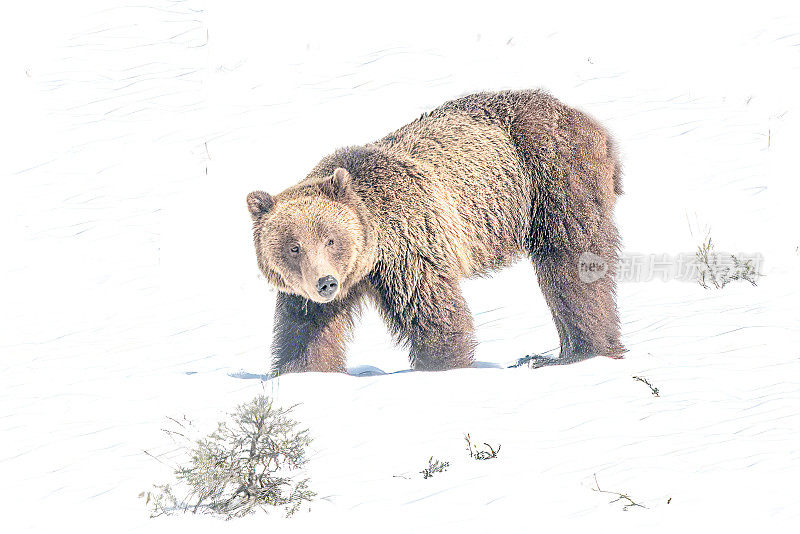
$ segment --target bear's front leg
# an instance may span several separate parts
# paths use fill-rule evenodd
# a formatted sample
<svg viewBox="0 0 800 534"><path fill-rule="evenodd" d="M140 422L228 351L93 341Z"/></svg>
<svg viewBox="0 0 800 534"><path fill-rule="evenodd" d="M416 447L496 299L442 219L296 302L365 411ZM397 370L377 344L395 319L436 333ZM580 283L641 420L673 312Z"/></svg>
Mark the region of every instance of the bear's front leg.
<svg viewBox="0 0 800 534"><path fill-rule="evenodd" d="M430 281L419 280L415 288L404 281L395 280L388 284L380 282L376 284L384 314L399 337L410 342L410 361L415 370L437 371L472 366L475 347L473 320L457 280L436 276Z"/></svg>
<svg viewBox="0 0 800 534"><path fill-rule="evenodd" d="M353 315L358 309L360 300L357 294L352 291L347 297L322 304L297 296L278 292L272 349L274 357L273 373L277 375L289 372L311 371L326 372L346 372L345 357L346 344L350 337L354 319Z"/></svg>

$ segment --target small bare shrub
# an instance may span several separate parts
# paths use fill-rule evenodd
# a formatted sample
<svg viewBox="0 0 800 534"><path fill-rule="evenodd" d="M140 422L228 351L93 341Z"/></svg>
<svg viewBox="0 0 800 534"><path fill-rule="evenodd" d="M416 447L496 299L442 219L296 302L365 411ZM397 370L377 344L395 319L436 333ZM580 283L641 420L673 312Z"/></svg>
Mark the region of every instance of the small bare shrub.
<svg viewBox="0 0 800 534"><path fill-rule="evenodd" d="M151 508L151 517L182 512L221 514L228 519L248 515L258 509L282 508L288 517L298 510L303 502L312 500L316 494L308 488L308 479L299 476L306 461L306 447L312 442L307 430L296 430L298 423L287 416L293 407L287 409L275 408L270 398L260 395L250 402L240 405L226 420L219 423L216 431L192 444L184 431L191 422L185 425L176 419L170 419L181 427L173 431L167 431L172 437L181 439L189 457L188 465L176 468L175 474L182 497L175 494L176 489L167 484L154 486L155 491L146 493L147 503Z"/></svg>
<svg viewBox="0 0 800 534"><path fill-rule="evenodd" d="M450 464L447 461L443 462L439 460L434 460L432 456L429 460L428 467L419 472L423 475L424 480L433 477L435 473L440 473L446 471Z"/></svg>
<svg viewBox="0 0 800 534"><path fill-rule="evenodd" d="M743 260L734 255L723 255L716 253L710 235L699 247L695 255L698 269L698 281L701 286L707 289L715 288L722 289L729 283L736 280L745 280L755 286L760 275L757 271L751 259Z"/></svg>

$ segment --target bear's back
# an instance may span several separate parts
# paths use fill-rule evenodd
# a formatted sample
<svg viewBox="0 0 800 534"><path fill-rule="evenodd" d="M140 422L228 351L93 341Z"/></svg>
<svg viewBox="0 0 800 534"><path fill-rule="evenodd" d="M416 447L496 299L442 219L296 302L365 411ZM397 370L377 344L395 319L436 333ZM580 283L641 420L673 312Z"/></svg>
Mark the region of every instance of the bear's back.
<svg viewBox="0 0 800 534"><path fill-rule="evenodd" d="M441 228L437 235L449 237L449 243L443 245L451 259L457 258L458 270L465 276L484 273L505 266L524 250L529 233L532 196L531 177L522 164L512 139L499 114L486 114L448 103L388 135L372 145L392 158L406 162L421 172L415 174L414 187L406 190L414 199L414 215L429 218L426 223Z"/></svg>

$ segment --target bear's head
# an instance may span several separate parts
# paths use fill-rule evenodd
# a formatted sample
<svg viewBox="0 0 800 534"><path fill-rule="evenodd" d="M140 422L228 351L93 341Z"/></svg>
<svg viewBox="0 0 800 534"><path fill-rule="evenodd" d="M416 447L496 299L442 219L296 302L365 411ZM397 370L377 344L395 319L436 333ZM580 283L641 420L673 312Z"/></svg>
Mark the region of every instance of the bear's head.
<svg viewBox="0 0 800 534"><path fill-rule="evenodd" d="M319 303L325 303L344 296L371 268L374 245L374 233L362 202L352 187L352 177L345 169L337 168L331 174L316 178L309 178L275 196L261 191L251 192L247 198L247 204L254 223L254 240L259 267L269 282L285 293L295 294Z"/></svg>

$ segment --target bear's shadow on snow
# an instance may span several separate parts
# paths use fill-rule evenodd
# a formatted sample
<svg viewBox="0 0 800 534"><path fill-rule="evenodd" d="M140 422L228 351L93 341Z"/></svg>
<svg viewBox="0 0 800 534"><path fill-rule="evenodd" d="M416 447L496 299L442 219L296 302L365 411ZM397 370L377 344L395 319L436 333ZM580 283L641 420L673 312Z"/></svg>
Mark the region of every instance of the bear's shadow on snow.
<svg viewBox="0 0 800 534"><path fill-rule="evenodd" d="M387 375L392 375L405 373L416 372L412 369L406 369L390 372L386 372L379 368L368 365L361 365L347 368L346 374L350 376L361 377L369 377ZM245 371L228 373L228 376L239 379L257 379L263 381L267 381L275 377L271 374L265 374L253 373ZM501 364L492 362L485 362L475 361L470 368L495 368L500 369L508 367Z"/></svg>

